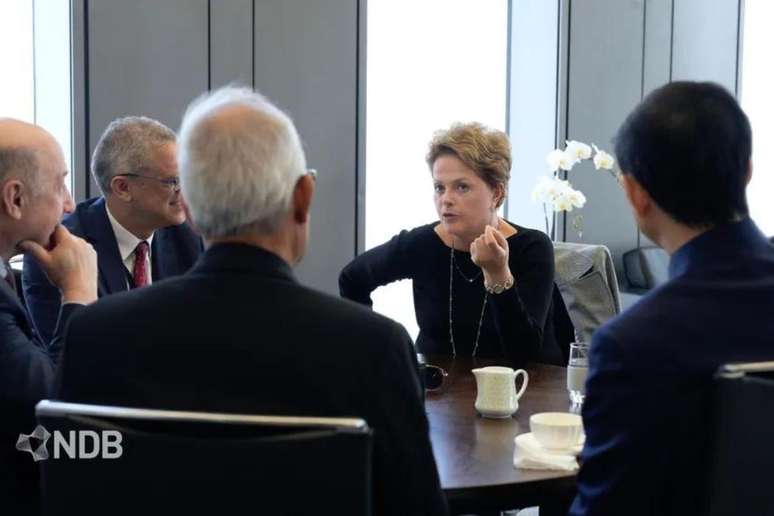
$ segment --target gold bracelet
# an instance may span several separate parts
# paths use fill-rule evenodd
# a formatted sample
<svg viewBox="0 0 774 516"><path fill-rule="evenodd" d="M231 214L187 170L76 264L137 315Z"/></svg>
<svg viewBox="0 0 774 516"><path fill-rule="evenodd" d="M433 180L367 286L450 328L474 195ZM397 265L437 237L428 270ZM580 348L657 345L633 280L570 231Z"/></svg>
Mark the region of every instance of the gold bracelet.
<svg viewBox="0 0 774 516"><path fill-rule="evenodd" d="M514 285L514 280L512 275L503 282L501 283L496 283L492 285L485 285L486 291L490 294L499 294L509 289Z"/></svg>

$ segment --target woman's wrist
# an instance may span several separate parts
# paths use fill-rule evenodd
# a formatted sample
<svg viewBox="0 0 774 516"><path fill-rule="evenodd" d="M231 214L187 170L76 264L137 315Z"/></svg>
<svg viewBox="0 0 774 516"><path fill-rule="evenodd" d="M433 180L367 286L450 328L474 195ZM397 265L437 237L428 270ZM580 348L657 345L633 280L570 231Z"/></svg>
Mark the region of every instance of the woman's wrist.
<svg viewBox="0 0 774 516"><path fill-rule="evenodd" d="M507 266L503 268L496 271L489 271L485 269L483 271L485 285L490 286L496 284L503 284L509 280L514 279L509 269Z"/></svg>

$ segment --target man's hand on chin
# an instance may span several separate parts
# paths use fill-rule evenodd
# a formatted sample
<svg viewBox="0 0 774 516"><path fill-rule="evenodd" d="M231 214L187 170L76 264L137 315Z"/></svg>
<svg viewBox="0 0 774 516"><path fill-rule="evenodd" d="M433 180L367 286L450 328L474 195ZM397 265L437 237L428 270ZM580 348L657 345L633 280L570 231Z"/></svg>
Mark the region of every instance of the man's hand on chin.
<svg viewBox="0 0 774 516"><path fill-rule="evenodd" d="M58 224L53 233L47 249L35 242L29 240L18 243L18 248L23 252L31 255L39 263L51 282L60 289L62 296L62 303L72 303L89 304L97 299L97 255L92 246L84 240L71 234L64 226Z"/></svg>

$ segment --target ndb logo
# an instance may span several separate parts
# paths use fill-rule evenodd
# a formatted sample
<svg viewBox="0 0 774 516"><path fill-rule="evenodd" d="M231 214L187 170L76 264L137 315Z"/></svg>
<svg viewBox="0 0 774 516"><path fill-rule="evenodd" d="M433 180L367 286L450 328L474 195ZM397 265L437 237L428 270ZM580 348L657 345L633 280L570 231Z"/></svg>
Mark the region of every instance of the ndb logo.
<svg viewBox="0 0 774 516"><path fill-rule="evenodd" d="M120 431L114 430L104 430L100 432L89 430L68 431L66 434L57 430L50 434L43 425L38 425L31 434L20 434L16 444L17 450L29 452L35 462L48 459L50 457L47 445L52 436L53 459L59 459L65 457L71 459L93 459L99 457L103 459L116 459L121 457L123 453L122 443L123 437Z"/></svg>

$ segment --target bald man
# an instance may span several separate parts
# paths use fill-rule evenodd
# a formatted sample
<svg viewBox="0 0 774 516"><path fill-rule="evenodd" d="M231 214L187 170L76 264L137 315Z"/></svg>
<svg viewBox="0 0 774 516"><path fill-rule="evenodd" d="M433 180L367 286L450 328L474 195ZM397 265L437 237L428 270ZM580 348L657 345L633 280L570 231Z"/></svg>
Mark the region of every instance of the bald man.
<svg viewBox="0 0 774 516"><path fill-rule="evenodd" d="M83 240L72 235L58 223L64 214L73 210L73 201L65 185L67 172L61 148L53 137L42 128L13 119L0 119L0 514L35 514L37 510L37 476L32 457L14 448L19 433L30 433L34 427L34 405L49 394L52 387L57 358L61 349L62 333L71 315L81 307L97 299L97 275L96 254L91 246ZM26 310L15 292L12 272L7 265L9 258L20 252L34 257L61 293L62 303L57 330L50 344L45 346L37 337L31 326Z"/></svg>

